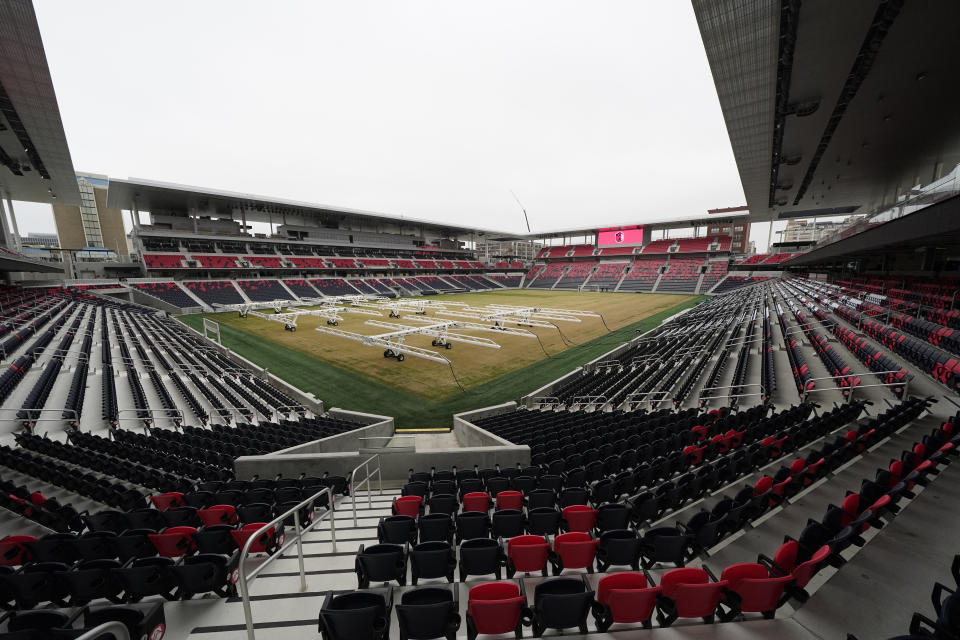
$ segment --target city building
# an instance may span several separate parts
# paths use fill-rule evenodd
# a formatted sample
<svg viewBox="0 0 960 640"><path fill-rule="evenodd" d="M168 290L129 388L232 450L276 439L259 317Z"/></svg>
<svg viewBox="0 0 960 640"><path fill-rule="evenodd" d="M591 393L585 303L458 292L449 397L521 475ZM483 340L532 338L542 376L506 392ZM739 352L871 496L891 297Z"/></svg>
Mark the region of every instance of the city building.
<svg viewBox="0 0 960 640"><path fill-rule="evenodd" d="M750 245L750 222L743 220L735 220L732 222L728 221L723 223L713 224L708 225L707 232L707 236L726 235L732 237L731 248L732 253L744 253L748 252Z"/></svg>

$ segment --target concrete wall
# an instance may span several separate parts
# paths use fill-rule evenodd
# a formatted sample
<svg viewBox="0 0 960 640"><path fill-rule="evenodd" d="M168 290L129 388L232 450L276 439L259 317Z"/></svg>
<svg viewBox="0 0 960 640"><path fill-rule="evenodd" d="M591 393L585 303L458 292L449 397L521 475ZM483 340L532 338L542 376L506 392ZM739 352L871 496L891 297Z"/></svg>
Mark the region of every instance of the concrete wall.
<svg viewBox="0 0 960 640"><path fill-rule="evenodd" d="M333 417L363 424L368 426L306 443L268 454L273 456L282 455L310 454L321 453L346 452L356 453L362 444L359 438L378 437L389 437L393 435L395 426L393 418L368 414L364 414L333 408L328 413Z"/></svg>
<svg viewBox="0 0 960 640"><path fill-rule="evenodd" d="M512 445L500 447L462 447L454 449L419 451L414 453L385 451L379 454L381 473L385 486L398 486L406 481L409 469L419 470L460 468L481 467L530 465L530 447ZM355 452L333 452L329 453L297 454L240 457L235 462L236 476L241 479L248 479L256 475L260 477L270 477L280 474L286 477L295 477L302 473L319 476L326 472L335 475L349 476L353 469L372 456Z"/></svg>
<svg viewBox="0 0 960 640"><path fill-rule="evenodd" d="M502 446L514 444L475 425L474 420L515 411L517 406L516 402L511 401L502 404L461 413L453 415L454 424L453 429L455 438L459 444L466 447L485 446Z"/></svg>
<svg viewBox="0 0 960 640"><path fill-rule="evenodd" d="M378 456L384 486L399 486L406 481L409 469L419 470L459 468L505 466L528 465L530 461L530 447L513 445L463 420L455 431L459 447L418 451L401 450L397 451L384 450ZM364 428L267 455L241 457L235 461L237 478L269 477L279 474L289 477L304 473L318 476L328 472L333 475L349 476L354 469L372 456L355 450L360 447L359 438L393 434L393 420L386 419ZM331 409L331 414L344 415L339 409Z"/></svg>

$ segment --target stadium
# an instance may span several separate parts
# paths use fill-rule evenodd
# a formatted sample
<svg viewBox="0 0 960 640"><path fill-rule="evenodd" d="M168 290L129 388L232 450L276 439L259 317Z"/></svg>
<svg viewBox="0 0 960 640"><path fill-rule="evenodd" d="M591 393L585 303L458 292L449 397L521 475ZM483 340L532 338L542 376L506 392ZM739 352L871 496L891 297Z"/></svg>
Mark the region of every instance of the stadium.
<svg viewBox="0 0 960 640"><path fill-rule="evenodd" d="M692 10L745 202L680 213L652 211L639 194L634 220L605 219L602 205L563 228L533 230L519 197L525 232L469 216L421 217L157 180L86 173L76 167L46 49L51 47L37 0L0 1L0 276L0 639L163 640L522 638L782 640L958 638L960 491L953 481L960 438L960 94L956 35L960 7L948 1L692 0ZM38 203L51 210L57 234L22 233ZM698 189L696 176L676 190Z"/></svg>

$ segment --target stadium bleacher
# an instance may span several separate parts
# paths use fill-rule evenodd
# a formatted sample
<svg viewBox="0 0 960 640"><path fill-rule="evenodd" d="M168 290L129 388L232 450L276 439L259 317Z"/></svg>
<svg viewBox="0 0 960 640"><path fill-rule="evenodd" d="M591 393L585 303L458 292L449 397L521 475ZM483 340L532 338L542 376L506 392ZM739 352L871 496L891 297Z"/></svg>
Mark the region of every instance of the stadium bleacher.
<svg viewBox="0 0 960 640"><path fill-rule="evenodd" d="M323 295L327 296L358 295L360 292L352 286L345 280L341 278L321 278L319 279L309 279L308 282L319 292Z"/></svg>
<svg viewBox="0 0 960 640"><path fill-rule="evenodd" d="M318 297L319 293L304 279L284 279L283 284L299 298L309 298Z"/></svg>
<svg viewBox="0 0 960 640"><path fill-rule="evenodd" d="M664 264L665 260L658 258L638 258L633 263L626 273L619 287L619 291L652 291L660 274L660 269Z"/></svg>
<svg viewBox="0 0 960 640"><path fill-rule="evenodd" d="M657 286L657 291L669 292L686 291L694 290L700 277L700 268L704 263L704 259L683 259L671 258L667 264L667 268Z"/></svg>
<svg viewBox="0 0 960 640"><path fill-rule="evenodd" d="M604 290L613 290L619 282L625 271L631 264L625 262L611 263L600 263L588 282L591 287L599 287Z"/></svg>
<svg viewBox="0 0 960 640"><path fill-rule="evenodd" d="M577 289L583 285L592 272L597 263L593 262L578 262L572 264L567 272L556 282L556 289Z"/></svg>
<svg viewBox="0 0 960 640"><path fill-rule="evenodd" d="M192 293L209 305L222 304L240 304L246 302L234 286L231 281L210 280L206 281L187 281L183 283Z"/></svg>
<svg viewBox="0 0 960 640"><path fill-rule="evenodd" d="M527 288L543 288L548 289L553 287L560 279L563 274L573 264L564 262L553 262L546 265L544 269L538 273L532 280L528 279Z"/></svg>
<svg viewBox="0 0 960 640"><path fill-rule="evenodd" d="M187 294L177 283L171 282L136 282L129 285L133 287L166 302L181 308L196 307L196 301Z"/></svg>
<svg viewBox="0 0 960 640"><path fill-rule="evenodd" d="M237 280L236 283L244 293L251 301L258 302L268 302L276 300L293 300L290 294L278 280L268 279L262 280Z"/></svg>

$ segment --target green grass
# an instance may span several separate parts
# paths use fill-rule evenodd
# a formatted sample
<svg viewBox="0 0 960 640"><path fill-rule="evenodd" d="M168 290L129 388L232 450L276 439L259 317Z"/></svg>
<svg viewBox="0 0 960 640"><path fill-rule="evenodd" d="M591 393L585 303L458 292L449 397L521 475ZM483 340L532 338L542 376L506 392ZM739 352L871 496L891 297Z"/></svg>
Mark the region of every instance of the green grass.
<svg viewBox="0 0 960 640"><path fill-rule="evenodd" d="M705 296L700 296L589 341L572 347L559 354L506 374L462 393L432 403L411 394L368 379L319 359L222 324L220 328L222 344L248 360L262 367L297 388L312 393L323 401L326 406L393 416L397 427L450 427L453 414L517 399L610 350L633 337L658 325L666 318L703 300ZM202 332L202 314L180 316L180 320L192 328Z"/></svg>

